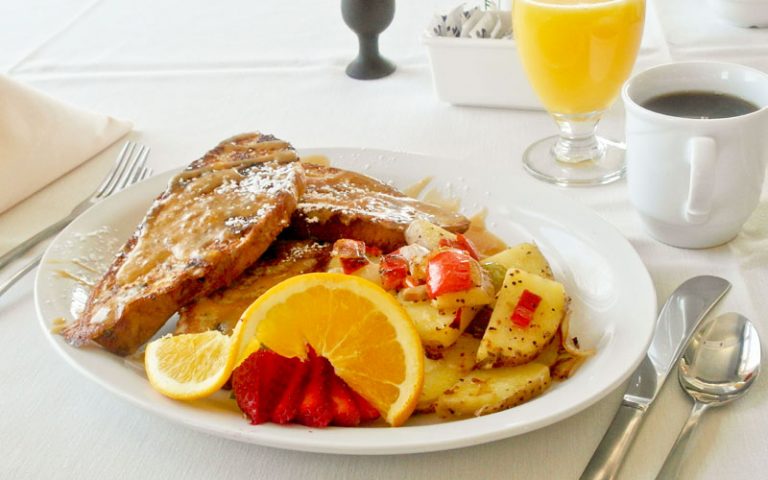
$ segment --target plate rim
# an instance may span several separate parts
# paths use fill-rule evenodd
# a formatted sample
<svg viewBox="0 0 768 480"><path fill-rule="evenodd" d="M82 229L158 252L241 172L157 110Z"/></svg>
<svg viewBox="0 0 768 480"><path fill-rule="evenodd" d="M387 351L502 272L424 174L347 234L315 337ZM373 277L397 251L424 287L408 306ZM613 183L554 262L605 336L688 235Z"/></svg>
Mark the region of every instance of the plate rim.
<svg viewBox="0 0 768 480"><path fill-rule="evenodd" d="M604 219L595 211L579 202L570 201L570 207L592 217L598 224L612 232L616 240L629 250L642 275L636 280L643 284L648 295L648 311L643 316L649 315L651 325L644 340L638 343L643 353L631 361L631 367L600 389L593 392L576 405L571 405L554 414L515 425L467 432L459 436L441 436L446 425L453 426L468 422L491 418L504 412L491 415L430 425L419 425L396 429L358 428L354 431L369 430L381 432L403 431L416 429L435 430L430 442L410 441L406 438L399 439L396 444L383 445L374 443L365 445L350 434L348 440L333 437L333 443L329 445L323 435L301 435L297 432L330 432L339 429L329 428L320 430L307 428L295 429L297 434L287 439L270 433L273 428L258 429L251 426L245 421L241 422L251 430L215 428L191 415L182 414L191 406L183 403L183 408L168 409L162 404L138 395L133 395L113 382L107 382L79 363L61 337L51 332L49 323L43 315L41 298L43 268L37 270L34 282L34 302L39 324L48 340L69 365L89 379L113 394L149 412L171 421L218 437L275 448L318 453L357 455L374 455L405 454L448 450L482 444L523 434L554 424L578 413L593 405L621 385L636 369L644 357L651 340L655 327L657 310L657 298L652 278L640 256L628 240L615 226ZM457 160L435 155L369 148L341 147L298 148L299 154L352 155L384 155L402 157L419 157L430 162L453 161ZM527 183L526 187L556 198L558 204L570 200L563 193L536 183ZM42 261L46 262L59 238L65 236L82 217L90 214L97 204L87 210L60 233L47 247ZM146 180L159 182L158 178L169 176L185 167L181 166L169 169ZM127 188L136 189L144 181ZM287 427L269 426L283 429ZM351 430L344 427L341 431Z"/></svg>

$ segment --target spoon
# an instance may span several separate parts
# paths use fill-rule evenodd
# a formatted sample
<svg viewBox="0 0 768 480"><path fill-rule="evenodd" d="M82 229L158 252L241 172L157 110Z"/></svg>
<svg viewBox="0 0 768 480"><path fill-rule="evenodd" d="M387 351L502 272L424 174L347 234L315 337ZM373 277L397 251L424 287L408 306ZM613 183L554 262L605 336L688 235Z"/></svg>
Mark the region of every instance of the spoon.
<svg viewBox="0 0 768 480"><path fill-rule="evenodd" d="M669 480L677 478L689 439L702 414L709 408L724 405L744 395L754 382L760 371L761 354L759 336L752 323L742 315L735 313L727 313L704 323L694 335L688 345L679 363L678 375L681 386L695 402L689 417L656 479Z"/></svg>

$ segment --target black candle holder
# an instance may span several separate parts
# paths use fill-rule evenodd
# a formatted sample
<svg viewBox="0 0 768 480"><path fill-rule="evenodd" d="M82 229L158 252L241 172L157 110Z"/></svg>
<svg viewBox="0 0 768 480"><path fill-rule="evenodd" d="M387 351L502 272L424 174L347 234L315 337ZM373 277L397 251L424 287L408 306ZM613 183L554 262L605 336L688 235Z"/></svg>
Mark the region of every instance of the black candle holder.
<svg viewBox="0 0 768 480"><path fill-rule="evenodd" d="M382 57L379 52L378 37L390 24L393 19L395 10L395 0L342 0L341 4L344 21L358 35L359 45L359 54L346 68L347 75L356 79L375 79L384 77L395 71L396 67L393 63Z"/></svg>

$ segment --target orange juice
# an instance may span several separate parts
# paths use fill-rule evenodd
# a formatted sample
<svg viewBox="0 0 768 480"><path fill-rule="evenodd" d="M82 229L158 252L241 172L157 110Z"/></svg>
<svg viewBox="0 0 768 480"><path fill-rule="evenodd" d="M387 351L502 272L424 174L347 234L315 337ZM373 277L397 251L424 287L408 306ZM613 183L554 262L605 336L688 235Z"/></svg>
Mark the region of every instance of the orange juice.
<svg viewBox="0 0 768 480"><path fill-rule="evenodd" d="M628 78L636 58L643 30L645 7L645 0L514 0L513 23L514 35L524 68L533 87L548 110L553 113L580 114L605 110L616 98L624 81Z"/></svg>

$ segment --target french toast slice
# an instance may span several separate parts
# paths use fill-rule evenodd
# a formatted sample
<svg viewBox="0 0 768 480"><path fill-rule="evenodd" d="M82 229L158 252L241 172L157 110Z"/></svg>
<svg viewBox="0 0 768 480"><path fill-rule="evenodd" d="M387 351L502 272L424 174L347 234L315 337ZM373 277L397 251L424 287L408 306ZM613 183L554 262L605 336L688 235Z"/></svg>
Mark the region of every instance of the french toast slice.
<svg viewBox="0 0 768 480"><path fill-rule="evenodd" d="M464 233L469 227L470 221L461 214L451 212L439 206L411 198L385 183L362 174L337 168L304 163L306 188L291 222L290 233L299 238L312 238L330 242L343 238L350 238L364 241L369 245L377 246L386 253L406 244L404 231L414 219L423 218L453 233Z"/></svg>
<svg viewBox="0 0 768 480"><path fill-rule="evenodd" d="M122 248L105 274L91 292L82 315L61 333L69 343L78 347L93 340L118 356L130 354L151 338L182 305L229 284L259 258L289 222L304 188L303 168L289 143L259 133L238 135L222 142L171 180L166 189L155 201L134 234Z"/></svg>
<svg viewBox="0 0 768 480"><path fill-rule="evenodd" d="M293 276L323 270L329 261L332 248L331 244L305 240L277 240L254 265L249 268L232 284L207 296L200 297L181 309L174 334L197 333L215 329L229 335L243 313L250 304L273 286Z"/></svg>

